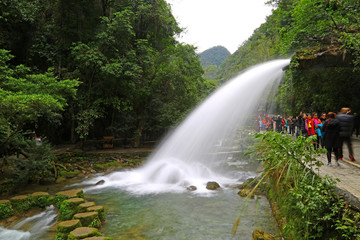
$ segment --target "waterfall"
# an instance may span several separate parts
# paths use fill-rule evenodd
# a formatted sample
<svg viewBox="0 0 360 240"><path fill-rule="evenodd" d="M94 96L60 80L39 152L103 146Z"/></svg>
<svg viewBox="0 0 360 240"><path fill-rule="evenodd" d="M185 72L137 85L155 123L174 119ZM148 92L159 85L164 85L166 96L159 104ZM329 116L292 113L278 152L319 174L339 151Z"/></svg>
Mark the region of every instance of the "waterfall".
<svg viewBox="0 0 360 240"><path fill-rule="evenodd" d="M240 177L230 176L221 169L221 163L224 159L223 155L216 153L230 151L234 148L233 142L238 131L244 128L250 117L254 118L261 100L265 100L271 89L280 82L284 74L282 69L289 64L290 60L276 60L255 66L244 71L213 93L191 112L187 118L170 134L166 137L141 168L123 172L116 172L104 177L93 179L87 183L94 183L102 178L106 184L92 188L119 187L138 194L174 191L184 191L184 187L194 185L201 191L206 191L205 187L206 181L216 181L223 185L236 181Z"/></svg>

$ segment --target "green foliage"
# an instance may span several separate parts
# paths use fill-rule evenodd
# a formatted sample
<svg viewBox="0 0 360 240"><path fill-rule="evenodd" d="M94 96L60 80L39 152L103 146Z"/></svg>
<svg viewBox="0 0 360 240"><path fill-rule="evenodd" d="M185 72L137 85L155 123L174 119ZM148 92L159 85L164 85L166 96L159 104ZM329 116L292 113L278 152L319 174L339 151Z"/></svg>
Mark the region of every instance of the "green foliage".
<svg viewBox="0 0 360 240"><path fill-rule="evenodd" d="M258 158L258 160L264 163L263 179L268 178L270 181L270 198L278 202L281 210L286 218L286 223L283 230L287 238L292 239L353 239L359 234L360 226L358 222L359 214L354 212L346 205L344 200L334 192L334 188L336 181L328 177L320 178L316 173L317 169L323 164L315 158L324 150L314 150L314 137L305 138L301 137L294 140L289 136L282 136L281 134L273 132L268 132L263 134L255 134L255 138L259 140L255 148L254 153Z"/></svg>
<svg viewBox="0 0 360 240"><path fill-rule="evenodd" d="M0 204L0 219L8 218L9 217L13 215L14 213L14 211L10 202L11 201L1 201Z"/></svg>
<svg viewBox="0 0 360 240"><path fill-rule="evenodd" d="M283 113L293 115L301 110L314 111L336 111L343 106L351 106L355 113L360 111L360 100L356 91L359 87L359 80L358 75L360 59L360 6L356 0L343 1L339 0L330 1L318 0L271 0L267 2L275 7L272 14L234 54L227 58L216 72L211 74L216 81L226 81L248 67L265 61L282 57L287 57L295 52L305 58L319 59L310 63L307 69L300 69L293 60L291 72L287 74L285 84L281 86L276 102ZM324 62L331 61L330 67L323 68ZM323 53L328 49L328 57Z"/></svg>

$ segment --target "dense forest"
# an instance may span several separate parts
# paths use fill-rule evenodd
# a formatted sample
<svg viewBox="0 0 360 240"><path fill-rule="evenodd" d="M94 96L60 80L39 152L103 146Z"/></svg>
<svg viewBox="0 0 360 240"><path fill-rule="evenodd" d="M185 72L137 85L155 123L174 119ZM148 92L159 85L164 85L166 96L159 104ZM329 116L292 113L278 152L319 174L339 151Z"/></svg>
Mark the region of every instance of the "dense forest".
<svg viewBox="0 0 360 240"><path fill-rule="evenodd" d="M296 115L300 110L310 112L319 111L337 111L344 106L350 106L354 112L360 112L360 80L359 76L360 64L360 6L358 0L270 0L266 3L275 6L272 15L268 16L267 21L254 31L253 35L233 54L225 60L215 73L213 79L220 82L226 81L242 70L250 66L273 59L292 57L291 65L286 74L286 78L280 88L276 101L278 108L278 113Z"/></svg>
<svg viewBox="0 0 360 240"><path fill-rule="evenodd" d="M20 147L21 140L31 133L47 138L54 143L73 143L90 139L97 139L109 135L122 139L122 143L131 146L139 146L143 141L156 140L168 129L175 124L201 99L211 91L214 86L202 78L203 71L193 46L179 43L175 38L181 31L171 12L170 6L163 0L141 0L137 1L121 0L94 0L80 1L58 0L54 1L42 0L5 0L0 2L0 60L1 64L0 77L0 126L1 155L10 153Z"/></svg>

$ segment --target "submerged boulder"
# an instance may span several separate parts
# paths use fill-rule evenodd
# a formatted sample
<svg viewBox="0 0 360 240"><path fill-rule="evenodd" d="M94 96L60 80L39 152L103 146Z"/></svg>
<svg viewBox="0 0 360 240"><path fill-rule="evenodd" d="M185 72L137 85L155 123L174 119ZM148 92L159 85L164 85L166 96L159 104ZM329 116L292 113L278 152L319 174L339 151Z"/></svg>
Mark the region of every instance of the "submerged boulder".
<svg viewBox="0 0 360 240"><path fill-rule="evenodd" d="M220 188L220 185L216 182L209 182L206 184L206 188L209 190L216 190Z"/></svg>

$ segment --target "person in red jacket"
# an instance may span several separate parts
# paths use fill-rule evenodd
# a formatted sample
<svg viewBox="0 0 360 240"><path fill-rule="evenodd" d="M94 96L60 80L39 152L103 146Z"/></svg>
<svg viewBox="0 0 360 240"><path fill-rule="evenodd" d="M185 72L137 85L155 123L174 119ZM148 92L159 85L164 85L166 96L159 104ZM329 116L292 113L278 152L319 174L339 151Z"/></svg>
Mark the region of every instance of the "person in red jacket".
<svg viewBox="0 0 360 240"><path fill-rule="evenodd" d="M306 115L308 116L307 117L305 121L305 127L307 131L309 137L310 136L317 134L315 132L315 124L310 113Z"/></svg>

